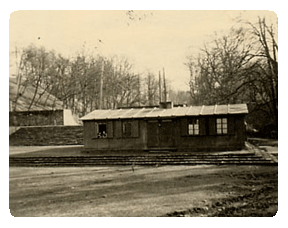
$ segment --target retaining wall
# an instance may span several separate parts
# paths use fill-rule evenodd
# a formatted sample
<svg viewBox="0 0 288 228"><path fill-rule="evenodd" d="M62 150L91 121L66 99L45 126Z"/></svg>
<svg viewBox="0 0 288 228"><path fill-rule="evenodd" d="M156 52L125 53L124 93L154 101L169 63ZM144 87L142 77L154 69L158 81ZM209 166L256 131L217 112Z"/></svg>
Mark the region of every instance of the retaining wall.
<svg viewBox="0 0 288 228"><path fill-rule="evenodd" d="M83 126L37 126L33 127L22 127L18 130L9 136L9 146L36 146L59 145L83 145Z"/></svg>

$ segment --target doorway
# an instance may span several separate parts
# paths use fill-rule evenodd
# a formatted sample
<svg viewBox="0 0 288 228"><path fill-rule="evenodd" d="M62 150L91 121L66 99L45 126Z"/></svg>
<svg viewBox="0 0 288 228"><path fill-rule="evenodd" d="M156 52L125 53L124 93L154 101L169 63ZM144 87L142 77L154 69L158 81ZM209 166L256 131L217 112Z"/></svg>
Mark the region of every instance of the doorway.
<svg viewBox="0 0 288 228"><path fill-rule="evenodd" d="M173 124L172 120L150 120L152 121L148 121L147 127L147 131L148 137L147 136L148 143L148 147L151 148L162 148L173 147L174 145L173 128Z"/></svg>

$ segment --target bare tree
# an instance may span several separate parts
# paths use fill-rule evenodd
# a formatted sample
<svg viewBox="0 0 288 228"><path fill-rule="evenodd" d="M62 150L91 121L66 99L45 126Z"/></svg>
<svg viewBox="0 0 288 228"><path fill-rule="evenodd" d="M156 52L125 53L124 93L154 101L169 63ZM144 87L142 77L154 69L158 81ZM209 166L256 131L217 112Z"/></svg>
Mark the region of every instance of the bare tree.
<svg viewBox="0 0 288 228"><path fill-rule="evenodd" d="M28 86L32 88L33 94L28 109L29 110L35 105L44 105L49 104L53 110L61 100L64 108L69 108L75 113L82 116L94 110L99 108L100 96L101 72L103 84L102 90L103 96L103 109L114 109L120 107L129 107L145 105L158 105L160 98L158 88L159 84L153 73L149 72L146 76L140 75L133 72L132 64L124 57L119 57L115 56L111 59L105 58L105 63L103 66L103 61L104 57L100 55L95 56L88 54L84 51L78 53L75 57L65 58L60 54L56 55L54 51L48 51L43 48L38 48L34 46L30 46L24 49L21 65L19 65L19 75L21 75L22 80L20 84L19 95ZM169 91L166 80L164 80L164 90Z"/></svg>
<svg viewBox="0 0 288 228"><path fill-rule="evenodd" d="M259 80L263 87L261 95L261 102L257 104L258 106L264 103L268 104L270 112L275 119L276 124L278 125L278 44L275 34L273 25L268 26L266 23L265 18L258 18L258 22L255 26L251 23L247 23L251 26L251 32L255 39L258 44L259 49L255 52L254 56L257 57L258 63L257 67L261 76Z"/></svg>
<svg viewBox="0 0 288 228"><path fill-rule="evenodd" d="M241 30L233 31L226 35L219 38L216 37L210 44L206 44L201 50L201 54L196 58L192 56L189 57L187 65L190 71L190 89L191 97L197 105L201 102L204 104L227 103L235 103L239 98L239 93L243 93L242 85L246 76L248 73L250 61L252 58L250 54L250 45L245 45L245 33ZM233 93L237 90L237 96Z"/></svg>
<svg viewBox="0 0 288 228"><path fill-rule="evenodd" d="M145 80L147 88L146 97L147 95L147 101L149 106L157 105L159 103L158 88L158 82L155 77L155 75L150 72L148 72L147 78Z"/></svg>
<svg viewBox="0 0 288 228"><path fill-rule="evenodd" d="M258 24L246 23L248 26L237 29L231 29L230 33L219 38L216 37L210 44L206 44L201 50L201 54L197 57L189 56L186 64L190 71L190 93L194 104L210 104L247 103L252 107L251 112L259 110L266 113L277 126L278 120L278 45L275 36L273 26L267 26L265 20L259 18Z"/></svg>

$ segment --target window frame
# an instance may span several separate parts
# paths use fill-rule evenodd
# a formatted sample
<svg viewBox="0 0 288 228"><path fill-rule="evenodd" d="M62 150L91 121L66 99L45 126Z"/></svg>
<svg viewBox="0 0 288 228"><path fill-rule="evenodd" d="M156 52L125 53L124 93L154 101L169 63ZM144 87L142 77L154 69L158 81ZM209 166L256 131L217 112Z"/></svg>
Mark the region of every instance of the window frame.
<svg viewBox="0 0 288 228"><path fill-rule="evenodd" d="M96 134L95 138L100 139L106 139L108 138L107 127L107 123L105 122L98 122L100 123L96 123L95 126L97 128L96 130L97 136ZM102 135L100 132L100 125L105 125L105 135Z"/></svg>
<svg viewBox="0 0 288 228"><path fill-rule="evenodd" d="M194 118L192 119L188 119L187 122L187 135L190 136L199 136L200 134L200 122L199 118Z"/></svg>
<svg viewBox="0 0 288 228"><path fill-rule="evenodd" d="M132 121L122 121L122 136L123 138L127 138L132 137ZM127 125L130 125L130 127L127 127ZM127 131L128 130L130 131Z"/></svg>
<svg viewBox="0 0 288 228"><path fill-rule="evenodd" d="M93 129L93 132L92 139L113 139L114 137L114 123L111 121L103 121L103 119L100 123L100 121L93 122L93 126L91 126L91 129ZM101 125L105 125L105 127L101 127ZM105 135L101 134L101 133L105 132ZM104 129L103 130L102 129L100 133L100 128Z"/></svg>
<svg viewBox="0 0 288 228"><path fill-rule="evenodd" d="M228 118L226 117L217 117L215 121L216 127L216 135L228 135Z"/></svg>

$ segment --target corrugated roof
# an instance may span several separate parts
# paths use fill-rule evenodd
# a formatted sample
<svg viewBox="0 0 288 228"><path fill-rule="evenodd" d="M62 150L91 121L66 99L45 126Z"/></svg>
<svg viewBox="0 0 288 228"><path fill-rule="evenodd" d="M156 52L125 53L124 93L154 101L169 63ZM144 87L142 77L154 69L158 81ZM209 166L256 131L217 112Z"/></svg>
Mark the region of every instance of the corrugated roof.
<svg viewBox="0 0 288 228"><path fill-rule="evenodd" d="M174 117L189 116L212 115L235 114L244 114L248 113L248 109L246 104L230 104L226 105L201 106L179 107L170 109L152 108L133 109L133 108L129 109L107 110L96 110L81 118L81 120L93 120L116 119L120 119L141 118Z"/></svg>

